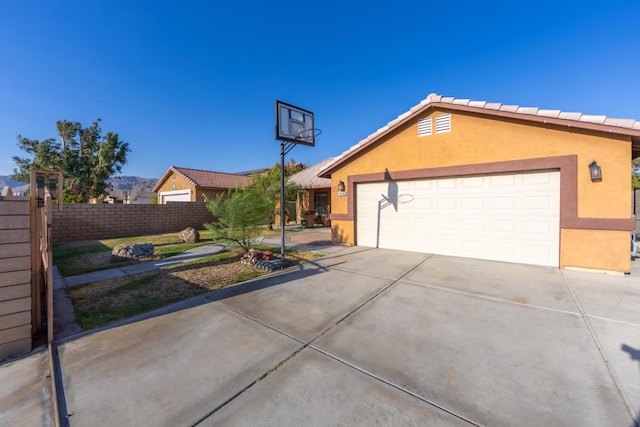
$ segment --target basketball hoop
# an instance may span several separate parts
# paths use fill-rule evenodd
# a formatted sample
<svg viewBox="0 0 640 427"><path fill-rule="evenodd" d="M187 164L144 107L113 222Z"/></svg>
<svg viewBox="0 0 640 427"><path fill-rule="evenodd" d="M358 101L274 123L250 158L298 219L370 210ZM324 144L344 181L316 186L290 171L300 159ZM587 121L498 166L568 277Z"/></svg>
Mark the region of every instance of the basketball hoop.
<svg viewBox="0 0 640 427"><path fill-rule="evenodd" d="M305 129L297 133L295 139L296 141L309 144L314 145L315 139L322 134L322 130L318 128L308 128L310 129Z"/></svg>
<svg viewBox="0 0 640 427"><path fill-rule="evenodd" d="M315 138L323 132L319 129L314 127L314 116L313 112L276 100L275 105L275 139L281 142L280 147L280 214L281 236L281 267L283 268L287 265L285 261L285 170L285 156L291 149L300 144L313 147L315 144Z"/></svg>
<svg viewBox="0 0 640 427"><path fill-rule="evenodd" d="M315 142L315 136L320 135L320 130L315 128L314 123L314 116L313 112L276 100L275 105L276 110L275 135L275 139L284 142L289 142L295 144L314 146Z"/></svg>

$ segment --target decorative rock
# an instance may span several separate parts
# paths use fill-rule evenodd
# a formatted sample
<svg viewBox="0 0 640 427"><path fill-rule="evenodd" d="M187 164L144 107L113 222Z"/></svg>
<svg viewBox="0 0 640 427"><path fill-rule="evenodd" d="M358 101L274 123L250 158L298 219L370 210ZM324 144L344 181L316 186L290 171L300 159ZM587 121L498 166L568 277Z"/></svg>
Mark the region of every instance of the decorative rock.
<svg viewBox="0 0 640 427"><path fill-rule="evenodd" d="M180 232L180 237L183 242L190 243L196 243L200 241L199 231L192 227L188 227Z"/></svg>
<svg viewBox="0 0 640 427"><path fill-rule="evenodd" d="M270 271L270 272L283 269L293 265L292 261L287 260L283 260L280 258L276 257L270 261L264 260L258 261L255 265L256 267L266 271Z"/></svg>
<svg viewBox="0 0 640 427"><path fill-rule="evenodd" d="M263 259L263 253L254 249L250 249L250 251L242 256L241 263L243 265L255 265L255 263Z"/></svg>
<svg viewBox="0 0 640 427"><path fill-rule="evenodd" d="M149 257L154 254L154 249L153 244L149 243L142 244L135 244L117 245L113 248L112 252L111 261L118 261L136 259Z"/></svg>
<svg viewBox="0 0 640 427"><path fill-rule="evenodd" d="M261 251L250 250L250 252L243 255L241 261L240 260L241 265L253 266L266 271L274 271L286 268L294 264L291 261L282 259L278 257L274 257L271 251L259 252ZM267 258L267 253L269 253L269 258Z"/></svg>

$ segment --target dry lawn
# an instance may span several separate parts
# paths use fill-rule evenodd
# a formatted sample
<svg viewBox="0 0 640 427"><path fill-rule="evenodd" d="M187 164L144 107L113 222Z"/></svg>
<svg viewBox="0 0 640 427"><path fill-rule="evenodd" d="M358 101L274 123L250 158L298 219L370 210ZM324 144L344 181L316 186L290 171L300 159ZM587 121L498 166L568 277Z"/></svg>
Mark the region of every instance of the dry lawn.
<svg viewBox="0 0 640 427"><path fill-rule="evenodd" d="M152 310L213 290L220 289L233 284L266 274L266 272L255 267L240 265L240 254L225 259L186 265L170 269L160 270L67 288L67 293L72 300L77 321L85 329L93 328ZM316 254L298 252L287 256L291 261L302 262L316 258Z"/></svg>

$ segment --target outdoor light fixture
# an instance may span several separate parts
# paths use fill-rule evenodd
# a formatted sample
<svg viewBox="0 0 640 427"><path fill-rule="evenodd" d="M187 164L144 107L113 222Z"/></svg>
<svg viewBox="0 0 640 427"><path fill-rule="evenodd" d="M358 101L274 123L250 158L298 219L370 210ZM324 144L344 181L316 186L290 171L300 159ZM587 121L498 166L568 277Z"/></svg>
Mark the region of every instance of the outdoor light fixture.
<svg viewBox="0 0 640 427"><path fill-rule="evenodd" d="M340 192L344 192L345 190L345 184L341 179L338 184L338 191Z"/></svg>
<svg viewBox="0 0 640 427"><path fill-rule="evenodd" d="M62 203L63 175L61 171L31 169L29 173L29 180L30 202L33 209L45 207L45 200L47 191L48 189L51 201L57 204L58 212L62 211Z"/></svg>
<svg viewBox="0 0 640 427"><path fill-rule="evenodd" d="M39 207L43 207L44 205L44 195L45 183L45 179L44 175L38 174L36 177L36 188L37 206Z"/></svg>
<svg viewBox="0 0 640 427"><path fill-rule="evenodd" d="M49 188L50 194L53 200L56 200L58 196L57 189L58 180L57 176L53 175L49 175Z"/></svg>
<svg viewBox="0 0 640 427"><path fill-rule="evenodd" d="M597 163L595 159L589 164L590 174L590 176L592 181L601 181L602 179L602 173L601 168Z"/></svg>

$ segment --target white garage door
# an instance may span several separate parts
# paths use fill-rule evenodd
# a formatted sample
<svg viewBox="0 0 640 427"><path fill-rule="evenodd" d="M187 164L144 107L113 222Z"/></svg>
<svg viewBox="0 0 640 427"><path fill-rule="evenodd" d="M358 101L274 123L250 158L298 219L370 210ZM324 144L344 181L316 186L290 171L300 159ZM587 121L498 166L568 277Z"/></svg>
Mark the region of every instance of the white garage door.
<svg viewBox="0 0 640 427"><path fill-rule="evenodd" d="M160 203L165 204L171 202L191 202L191 190L187 189L188 190L176 190L164 192L160 192L159 197L160 195Z"/></svg>
<svg viewBox="0 0 640 427"><path fill-rule="evenodd" d="M457 256L551 266L559 266L559 210L560 172L531 173L371 183L358 184L356 188L357 198L356 213L357 245Z"/></svg>

